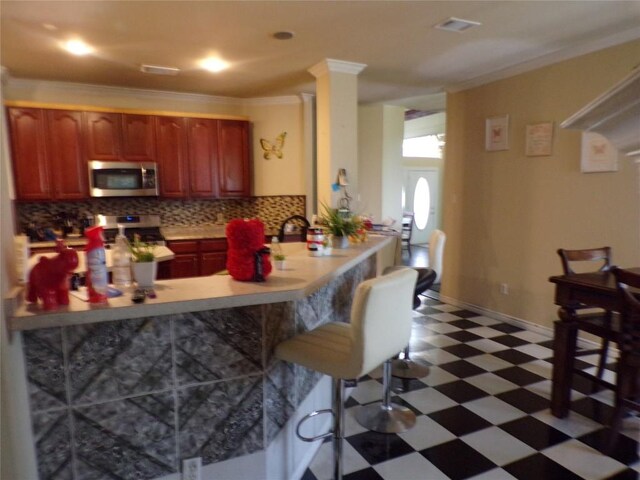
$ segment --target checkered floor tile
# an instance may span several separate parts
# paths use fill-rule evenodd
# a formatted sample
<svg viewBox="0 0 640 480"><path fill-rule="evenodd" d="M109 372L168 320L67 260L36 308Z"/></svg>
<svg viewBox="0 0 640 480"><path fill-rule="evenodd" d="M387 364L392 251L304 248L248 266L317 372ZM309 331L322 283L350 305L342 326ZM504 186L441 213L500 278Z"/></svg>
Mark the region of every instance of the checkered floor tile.
<svg viewBox="0 0 640 480"><path fill-rule="evenodd" d="M424 297L423 303L415 312L410 357L431 367L429 376L415 380L393 379L394 401L412 409L418 415L415 427L402 434L382 434L368 431L356 422L354 413L359 406L381 399L381 368L361 379L346 403L345 480L429 480L450 479L499 480L506 479L539 480L604 479L627 480L640 478L640 416L630 416L625 419L623 432L613 453L609 456L602 453L607 437L613 399L612 391L594 388L586 378L576 376L573 386L571 414L565 419L556 419L549 411L553 354L550 339L542 335ZM330 480L332 473L331 444L327 439L302 478L306 480ZM586 356L579 358L585 369L593 369L598 359Z"/></svg>

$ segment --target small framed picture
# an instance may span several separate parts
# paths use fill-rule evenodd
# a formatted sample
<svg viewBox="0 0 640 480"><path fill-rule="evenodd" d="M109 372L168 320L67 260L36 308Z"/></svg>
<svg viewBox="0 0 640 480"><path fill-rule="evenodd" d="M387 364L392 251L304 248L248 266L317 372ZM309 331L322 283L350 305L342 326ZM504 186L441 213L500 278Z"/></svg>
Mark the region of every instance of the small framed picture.
<svg viewBox="0 0 640 480"><path fill-rule="evenodd" d="M550 156L552 152L553 134L554 126L553 122L543 122L545 123L530 124L526 126L526 145L525 150L526 156Z"/></svg>
<svg viewBox="0 0 640 480"><path fill-rule="evenodd" d="M606 137L594 132L582 132L581 163L581 172L585 173L608 172L614 172L618 170L618 151L609 141Z"/></svg>
<svg viewBox="0 0 640 480"><path fill-rule="evenodd" d="M508 140L509 115L503 115L501 116L490 117L486 119L485 144L485 149L488 151L495 151L508 150L509 146Z"/></svg>

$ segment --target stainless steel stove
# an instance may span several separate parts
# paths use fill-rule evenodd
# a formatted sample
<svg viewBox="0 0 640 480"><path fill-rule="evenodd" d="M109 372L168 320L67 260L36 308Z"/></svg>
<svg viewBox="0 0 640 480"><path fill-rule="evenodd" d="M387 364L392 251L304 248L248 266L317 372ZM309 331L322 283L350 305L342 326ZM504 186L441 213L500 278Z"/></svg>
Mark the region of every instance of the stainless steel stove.
<svg viewBox="0 0 640 480"><path fill-rule="evenodd" d="M160 231L161 224L159 215L132 215L114 216L96 215L96 225L102 226L104 230L104 236L106 244L111 244L115 242L115 238L118 232L118 225L124 225L125 229L125 235L129 241L133 240L134 234L139 234L142 242L165 246L166 244L165 240Z"/></svg>

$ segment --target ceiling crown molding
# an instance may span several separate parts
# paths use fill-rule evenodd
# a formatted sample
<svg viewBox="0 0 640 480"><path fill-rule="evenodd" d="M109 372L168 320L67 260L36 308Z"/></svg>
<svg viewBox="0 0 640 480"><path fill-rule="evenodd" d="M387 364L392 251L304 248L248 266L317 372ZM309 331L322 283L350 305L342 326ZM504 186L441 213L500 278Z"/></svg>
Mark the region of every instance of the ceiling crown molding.
<svg viewBox="0 0 640 480"><path fill-rule="evenodd" d="M638 39L640 39L640 27L635 27L624 31L616 33L608 37L586 42L576 44L571 47L567 47L548 52L535 58L512 65L498 71L480 75L465 81L450 85L445 88L446 92L455 93L511 77L566 60Z"/></svg>
<svg viewBox="0 0 640 480"><path fill-rule="evenodd" d="M172 101L187 102L200 105L232 105L239 106L291 104L301 103L300 98L294 95L290 95L274 97L250 98L240 98L191 93L109 86L102 85L15 78L5 74L6 68L3 72L3 78L8 77L7 86L11 92L6 98L12 100L21 100L20 90L72 92L78 95L91 95L95 96L120 98L124 95L150 99L158 101Z"/></svg>
<svg viewBox="0 0 640 480"><path fill-rule="evenodd" d="M316 78L328 74L329 72L344 73L356 75L360 73L368 65L359 63L345 61L332 59L324 59L307 70Z"/></svg>

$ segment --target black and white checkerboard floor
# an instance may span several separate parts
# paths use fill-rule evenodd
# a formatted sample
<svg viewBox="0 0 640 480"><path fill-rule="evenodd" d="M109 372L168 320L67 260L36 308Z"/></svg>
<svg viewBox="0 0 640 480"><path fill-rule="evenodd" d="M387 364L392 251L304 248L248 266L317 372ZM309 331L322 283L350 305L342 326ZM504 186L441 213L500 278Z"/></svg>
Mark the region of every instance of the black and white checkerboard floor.
<svg viewBox="0 0 640 480"><path fill-rule="evenodd" d="M423 304L415 313L411 345L412 357L431 366L430 375L418 380L394 379L394 401L412 409L417 415L416 427L402 434L380 434L366 430L355 421L354 412L359 405L381 400L381 379L368 376L361 379L347 402L344 480L429 480L452 479L497 480L510 479L533 480L610 479L623 480L640 478L639 444L640 440L640 417L630 416L625 419L623 432L612 456L601 454L607 435L613 397L611 390L593 391L591 383L577 376L573 384L571 413L565 420L552 417L549 408L552 368L551 338L431 299L423 297ZM303 480L331 479L332 459L330 443L325 441L304 475ZM593 368L598 358L583 355L579 361L584 369ZM609 370L605 373L613 379L613 372Z"/></svg>

